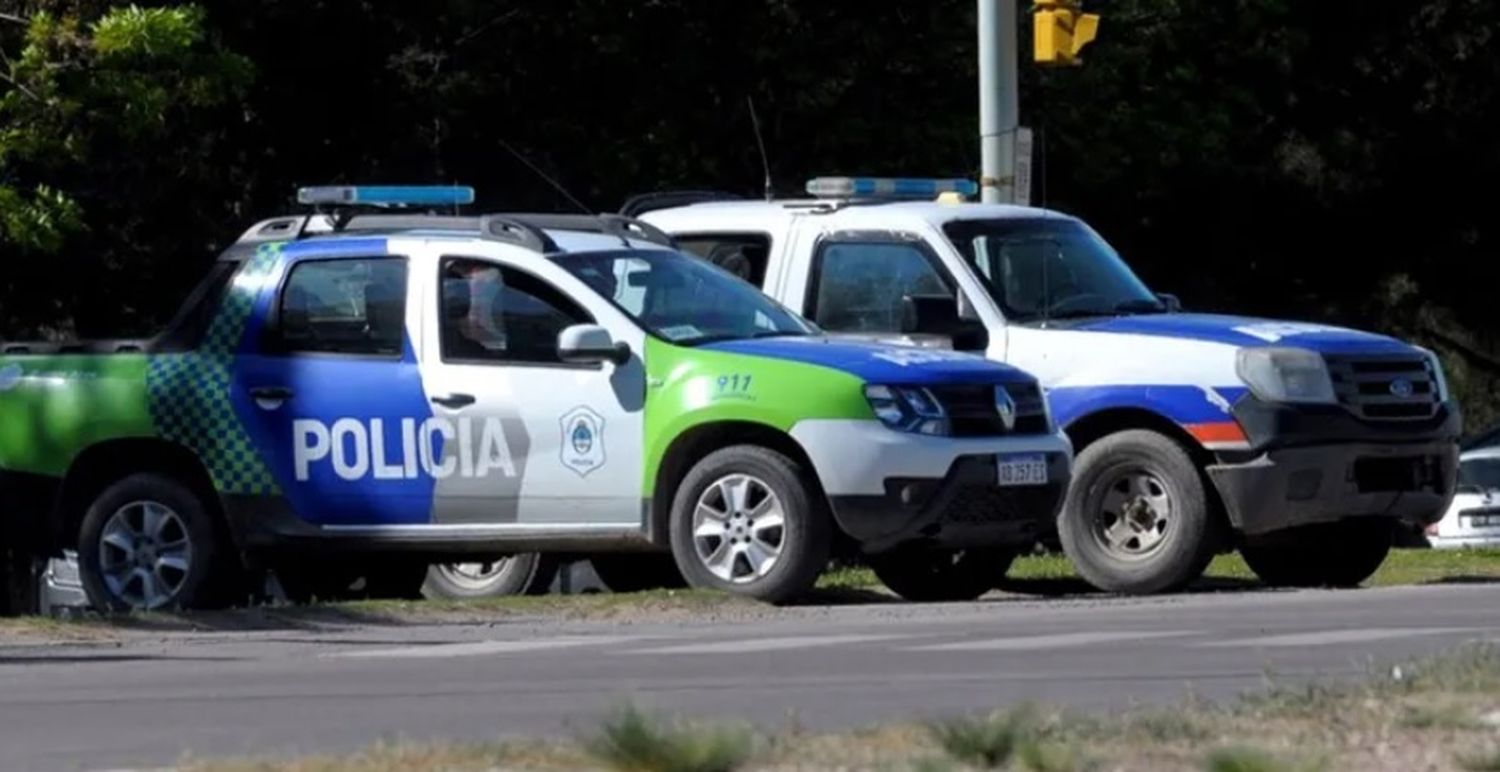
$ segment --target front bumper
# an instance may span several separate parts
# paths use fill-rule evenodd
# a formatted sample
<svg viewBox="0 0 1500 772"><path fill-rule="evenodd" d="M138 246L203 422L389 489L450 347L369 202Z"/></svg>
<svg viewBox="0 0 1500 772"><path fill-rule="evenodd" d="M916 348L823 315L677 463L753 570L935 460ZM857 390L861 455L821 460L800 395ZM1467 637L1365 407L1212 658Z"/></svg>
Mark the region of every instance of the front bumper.
<svg viewBox="0 0 1500 772"><path fill-rule="evenodd" d="M919 436L895 432L874 421L818 421L799 424L791 432L811 457L840 528L867 553L875 554L914 543L949 549L1028 546L1053 526L1072 476L1072 446L1063 434L961 439ZM1011 487L998 486L999 457L1012 454L1043 455L1048 462L1047 484Z"/></svg>
<svg viewBox="0 0 1500 772"><path fill-rule="evenodd" d="M1461 422L1456 406L1446 405L1429 421L1364 422L1341 408L1292 408L1267 404L1247 397L1235 405L1234 412L1250 443L1250 451L1224 455L1207 470L1226 507L1232 526L1250 536L1308 524L1331 522L1351 517L1391 516L1423 527L1440 520L1455 495Z"/></svg>

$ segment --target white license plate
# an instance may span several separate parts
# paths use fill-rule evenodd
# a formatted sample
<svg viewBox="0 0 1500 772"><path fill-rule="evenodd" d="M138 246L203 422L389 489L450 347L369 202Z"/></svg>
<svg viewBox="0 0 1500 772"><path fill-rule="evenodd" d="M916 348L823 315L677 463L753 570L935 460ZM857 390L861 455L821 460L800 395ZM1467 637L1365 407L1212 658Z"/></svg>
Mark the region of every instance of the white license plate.
<svg viewBox="0 0 1500 772"><path fill-rule="evenodd" d="M998 480L1001 487L1044 485L1048 482L1048 465L1045 455L1028 455L1026 456L1000 456L998 464Z"/></svg>

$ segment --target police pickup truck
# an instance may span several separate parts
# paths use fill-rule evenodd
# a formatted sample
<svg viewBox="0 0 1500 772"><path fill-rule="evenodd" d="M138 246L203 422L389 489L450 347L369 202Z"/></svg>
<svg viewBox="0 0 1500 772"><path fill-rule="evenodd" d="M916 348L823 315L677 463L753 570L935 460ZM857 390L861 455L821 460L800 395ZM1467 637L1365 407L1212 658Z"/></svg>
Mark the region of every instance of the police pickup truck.
<svg viewBox="0 0 1500 772"><path fill-rule="evenodd" d="M5 344L0 356L0 499L9 539L24 539L42 557L74 549L89 599L101 609L197 608L241 599L247 567L269 567L294 596L358 573L375 593L410 593L434 564L488 561L514 554L670 553L687 582L777 603L803 595L840 548L865 553L891 588L912 599L975 597L997 583L1013 553L1056 516L1071 473L1071 446L1050 417L1035 377L979 356L834 340L740 279L682 252L659 230L620 216L495 215L470 217L363 211L363 205L451 207L472 202L472 189L418 188L304 188L299 199L317 211L258 222L222 255L165 333L142 343Z"/></svg>
<svg viewBox="0 0 1500 772"><path fill-rule="evenodd" d="M1433 353L1381 335L1314 324L1182 313L1175 297L1151 293L1100 235L1076 217L1044 209L969 203L977 187L968 180L821 178L810 181L805 200L742 201L711 193L648 194L628 202L624 210L672 234L683 248L745 277L828 332L981 352L1036 374L1077 453L1074 479L1054 536L1084 578L1103 590L1145 594L1174 590L1199 576L1215 553L1237 548L1262 580L1279 585L1355 585L1382 565L1400 522L1415 530L1440 519L1454 491L1461 418Z"/></svg>

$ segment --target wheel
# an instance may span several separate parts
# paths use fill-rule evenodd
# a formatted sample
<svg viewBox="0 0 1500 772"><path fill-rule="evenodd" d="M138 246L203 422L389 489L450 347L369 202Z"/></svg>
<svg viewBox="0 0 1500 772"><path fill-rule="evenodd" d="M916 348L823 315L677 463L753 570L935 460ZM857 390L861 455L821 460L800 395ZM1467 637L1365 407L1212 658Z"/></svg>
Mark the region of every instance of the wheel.
<svg viewBox="0 0 1500 772"><path fill-rule="evenodd" d="M1076 571L1086 582L1103 591L1141 595L1176 591L1202 575L1223 538L1224 522L1210 507L1204 478L1184 448L1173 439L1149 430L1128 430L1105 437L1084 448L1075 461L1075 474L1059 519L1059 538Z"/></svg>
<svg viewBox="0 0 1500 772"><path fill-rule="evenodd" d="M228 603L242 568L222 526L190 488L168 477L156 474L135 474L108 486L90 505L82 521L79 537L79 571L92 606L102 611L194 610L220 607Z"/></svg>
<svg viewBox="0 0 1500 772"><path fill-rule="evenodd" d="M920 602L974 600L995 587L1005 575L1016 556L1013 551L998 549L951 551L917 550L913 549L872 556L868 561L877 577L891 590L906 600Z"/></svg>
<svg viewBox="0 0 1500 772"><path fill-rule="evenodd" d="M619 593L641 592L654 589L683 587L687 584L672 555L638 554L621 553L591 556L590 562L601 583L612 592Z"/></svg>
<svg viewBox="0 0 1500 772"><path fill-rule="evenodd" d="M1392 548L1395 534L1391 522L1382 518L1367 518L1301 527L1278 534L1270 543L1242 545L1240 549L1242 557L1259 578L1268 585L1283 587L1324 587L1347 588L1359 586L1380 568Z"/></svg>
<svg viewBox="0 0 1500 772"><path fill-rule="evenodd" d="M464 600L529 594L534 595L544 594L550 589L559 567L556 559L537 553L523 553L493 560L462 563L434 564L428 568L421 594L430 599Z"/></svg>
<svg viewBox="0 0 1500 772"><path fill-rule="evenodd" d="M674 558L683 576L694 587L716 589L773 603L786 603L806 594L829 562L832 525L825 506L819 500L809 472L783 454L758 446L734 446L709 454L689 471L674 497L670 526Z"/></svg>

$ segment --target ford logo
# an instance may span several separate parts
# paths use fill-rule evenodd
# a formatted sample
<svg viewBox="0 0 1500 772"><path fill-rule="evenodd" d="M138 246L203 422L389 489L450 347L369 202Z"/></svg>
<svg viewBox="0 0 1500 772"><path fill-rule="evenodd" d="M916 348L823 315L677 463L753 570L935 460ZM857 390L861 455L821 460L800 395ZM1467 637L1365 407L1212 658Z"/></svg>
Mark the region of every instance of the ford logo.
<svg viewBox="0 0 1500 772"><path fill-rule="evenodd" d="M1391 382L1389 387L1390 393L1395 396L1401 398L1409 398L1413 396L1415 392L1414 384L1409 380L1405 379L1398 379Z"/></svg>

